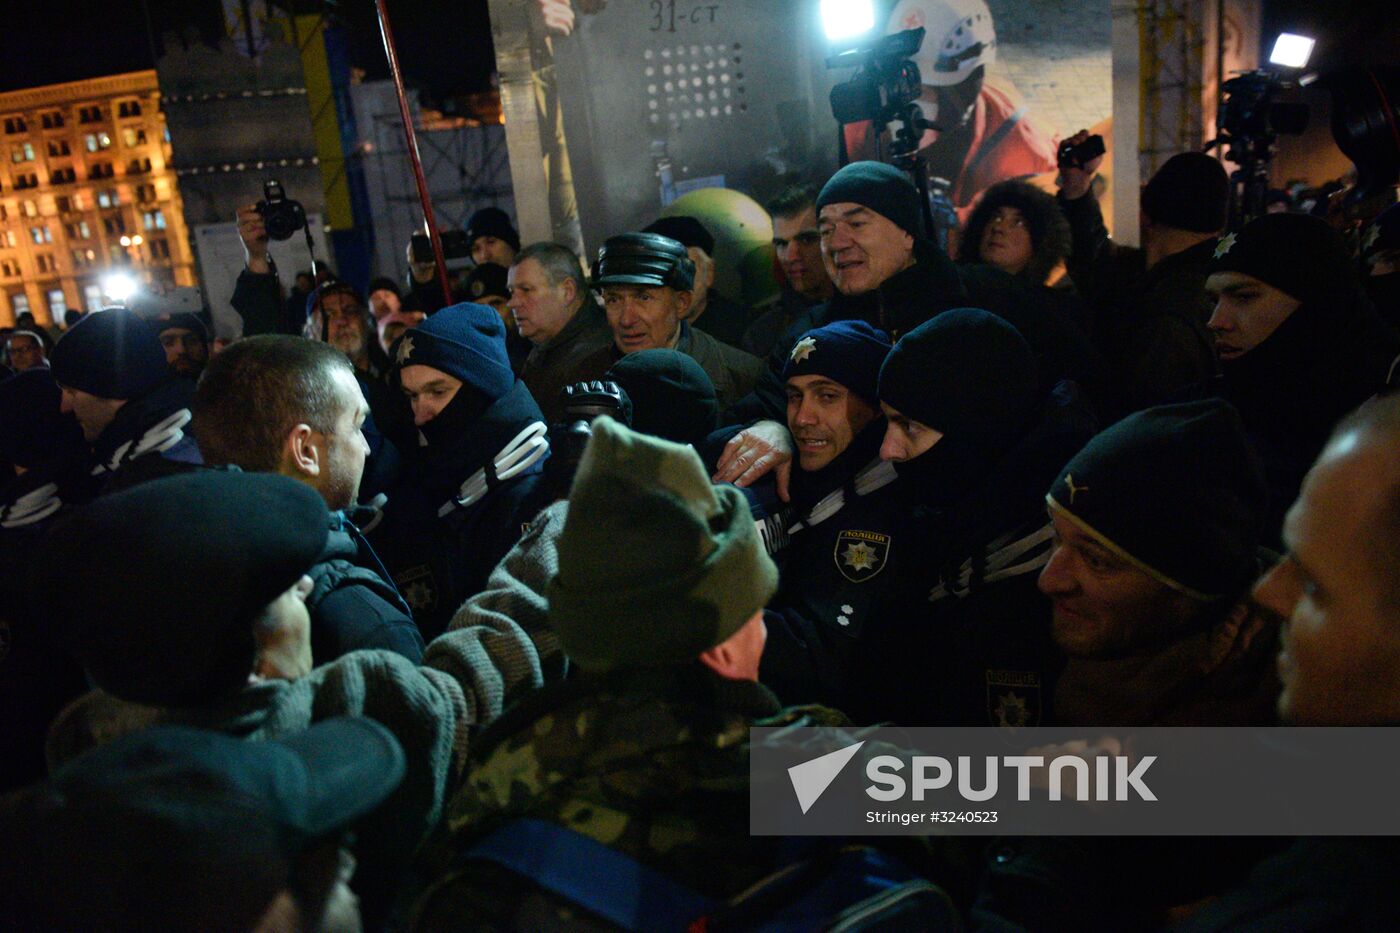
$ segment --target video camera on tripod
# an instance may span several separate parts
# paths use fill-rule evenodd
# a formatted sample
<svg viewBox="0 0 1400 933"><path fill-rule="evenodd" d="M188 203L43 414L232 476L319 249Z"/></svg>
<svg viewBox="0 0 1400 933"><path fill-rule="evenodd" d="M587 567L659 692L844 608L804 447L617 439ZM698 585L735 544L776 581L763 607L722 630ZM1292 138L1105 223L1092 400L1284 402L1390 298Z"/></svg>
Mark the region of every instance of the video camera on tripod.
<svg viewBox="0 0 1400 933"><path fill-rule="evenodd" d="M1231 176L1230 229L1237 229L1249 220L1265 213L1269 182L1268 168L1280 135L1301 135L1307 128L1309 116L1307 104L1278 100L1279 95L1300 85L1263 69L1238 74L1223 84L1218 137L1203 148L1207 150L1225 145L1225 157L1239 166Z"/></svg>
<svg viewBox="0 0 1400 933"><path fill-rule="evenodd" d="M922 45L927 30L920 27L885 36L864 47L844 51L825 60L829 69L859 68L852 78L831 88L830 100L833 116L839 125L872 121L878 136L894 123L890 153L890 163L910 174L918 190L926 231L930 238L939 239L930 199L931 184L925 165L916 155L924 132L940 128L926 118L917 102L922 93L922 76L918 65L913 59ZM940 190L935 193L945 202L948 182L940 180ZM841 141L841 163L849 161L843 135ZM940 216L940 221L946 226L948 218Z"/></svg>

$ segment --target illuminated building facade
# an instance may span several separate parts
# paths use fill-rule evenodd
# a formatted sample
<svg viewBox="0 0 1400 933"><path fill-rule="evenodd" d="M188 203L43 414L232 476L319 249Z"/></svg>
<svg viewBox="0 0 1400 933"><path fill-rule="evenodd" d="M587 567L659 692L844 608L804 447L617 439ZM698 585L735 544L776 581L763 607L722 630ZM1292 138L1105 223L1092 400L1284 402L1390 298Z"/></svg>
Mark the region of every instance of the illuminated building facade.
<svg viewBox="0 0 1400 933"><path fill-rule="evenodd" d="M0 93L0 325L12 323L17 314L31 310L40 324L61 321L67 308L90 309L102 306L102 276L116 270L126 271L155 288L196 285L193 258L171 160L171 150L154 69L93 79Z"/></svg>

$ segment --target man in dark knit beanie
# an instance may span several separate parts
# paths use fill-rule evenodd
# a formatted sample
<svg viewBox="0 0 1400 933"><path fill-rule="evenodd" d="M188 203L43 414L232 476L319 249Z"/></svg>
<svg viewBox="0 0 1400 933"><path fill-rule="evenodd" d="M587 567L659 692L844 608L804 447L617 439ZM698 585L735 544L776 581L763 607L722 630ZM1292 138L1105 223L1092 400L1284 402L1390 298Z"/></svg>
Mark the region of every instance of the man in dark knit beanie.
<svg viewBox="0 0 1400 933"><path fill-rule="evenodd" d="M199 315L187 312L162 316L151 323L165 352L168 365L172 373L194 380L198 379L208 361L210 337L208 328Z"/></svg>
<svg viewBox="0 0 1400 933"><path fill-rule="evenodd" d="M1092 439L1060 472L1046 498L1057 541L1038 583L1054 605L1054 639L1071 660L1056 687L1056 718L1064 724L1118 726L1173 725L1221 726L1272 723L1277 684L1271 672L1277 625L1250 616L1243 600L1261 567L1258 545L1266 494L1262 472L1235 410L1225 401L1210 399L1149 409L1129 416Z"/></svg>
<svg viewBox="0 0 1400 933"><path fill-rule="evenodd" d="M1390 383L1400 351L1400 337L1376 315L1365 296L1357 270L1342 236L1320 218L1298 214L1275 214L1259 217L1221 240L1210 264L1207 288L1217 301L1209 322L1220 357L1223 377L1217 390L1238 408L1248 433L1264 461L1271 494L1266 543L1277 543L1284 508L1296 497L1302 479L1338 419Z"/></svg>
<svg viewBox="0 0 1400 933"><path fill-rule="evenodd" d="M732 439L719 460L716 480L748 485L777 466L779 495L784 492L791 453L782 419L786 401L782 372L796 337L807 330L842 320L861 320L896 339L949 309L975 304L1009 321L1030 344L1045 391L1065 377L1093 387L1099 382L1097 358L1071 320L1050 312L1031 284L987 265L958 266L924 234L917 190L901 170L879 162L855 162L841 168L824 186L816 201L823 259L837 293L793 325L768 358L768 367L753 393L721 414L722 423L751 425Z"/></svg>
<svg viewBox="0 0 1400 933"><path fill-rule="evenodd" d="M276 475L207 470L153 481L104 496L54 527L32 557L27 613L57 630L97 686L63 711L50 730L46 753L55 769L91 748L154 725L189 725L257 742L300 734L316 722L345 714L376 719L399 739L408 763L405 782L376 817L357 826L355 888L367 910L366 929L381 929L414 850L440 819L449 784L461 775L472 736L526 690L539 688L538 659L524 632L478 628L451 632L437 640L420 665L388 650L355 651L327 664L313 666L306 598L312 581L305 576L327 542L328 514L322 498L305 484Z"/></svg>
<svg viewBox="0 0 1400 933"><path fill-rule="evenodd" d="M508 269L521 247L520 238L508 214L498 207L490 206L478 210L470 217L466 229L466 235L472 259L478 266L489 263Z"/></svg>
<svg viewBox="0 0 1400 933"><path fill-rule="evenodd" d="M894 482L894 469L878 455L886 427L878 402L879 373L891 345L887 335L863 321L840 321L806 332L794 346L784 373L788 399L787 422L797 450L797 468L792 477L792 505L766 520L769 542L781 563L781 587L769 607L770 640L762 678L785 702L819 702L843 709L851 708L850 673L857 654L888 611L887 595L915 565L919 538L908 502Z"/></svg>
<svg viewBox="0 0 1400 933"><path fill-rule="evenodd" d="M731 347L740 348L745 331L751 322L749 310L744 306L728 298L713 287L717 275L715 259L715 238L696 218L684 215L663 217L644 228L644 232L656 233L682 243L695 266L695 275L689 305L683 319Z"/></svg>
<svg viewBox="0 0 1400 933"><path fill-rule="evenodd" d="M417 457L391 492L383 521L370 537L428 639L440 631L463 601L480 589L491 569L517 539L532 510L531 497L540 481L548 448L542 414L524 384L517 381L507 357L504 325L496 311L485 305L466 303L443 309L403 335L394 346L394 377L412 409L420 440Z"/></svg>
<svg viewBox="0 0 1400 933"><path fill-rule="evenodd" d="M911 583L903 611L890 613L893 622L874 635L862 681L867 705L852 715L859 720L894 719L906 724L1027 725L1039 723L1048 709L1050 687L1060 661L1049 636L1049 604L1035 588L1035 574L1048 558L1050 540L1042 492L1070 456L1092 435L1095 424L1076 388L1066 381L1047 394L1038 387L1033 354L1023 337L1003 319L977 308L948 310L908 333L895 344L880 373L879 394L888 425L880 455L893 464L904 501L924 511L917 565L905 575Z"/></svg>
<svg viewBox="0 0 1400 933"><path fill-rule="evenodd" d="M1108 367L1111 414L1116 415L1179 398L1183 390L1208 380L1217 370L1206 323L1211 308L1204 289L1206 268L1226 219L1229 191L1227 174L1217 161L1200 153L1180 153L1167 160L1145 185L1141 198L1141 249L1110 242L1092 185L1102 157L1079 167L1062 168L1058 201L1071 225L1073 244L1067 267L1075 286L1092 310L1092 338ZM1078 142L1089 135L1084 131L1068 142Z"/></svg>
<svg viewBox="0 0 1400 933"><path fill-rule="evenodd" d="M118 308L88 315L60 338L51 358L51 373L63 392L62 410L74 414L94 455L93 476L103 477L123 471L139 459L143 470L159 468L155 460L201 463L196 444L183 432L190 419L189 404L193 387L170 376L161 342L146 321L130 310Z"/></svg>

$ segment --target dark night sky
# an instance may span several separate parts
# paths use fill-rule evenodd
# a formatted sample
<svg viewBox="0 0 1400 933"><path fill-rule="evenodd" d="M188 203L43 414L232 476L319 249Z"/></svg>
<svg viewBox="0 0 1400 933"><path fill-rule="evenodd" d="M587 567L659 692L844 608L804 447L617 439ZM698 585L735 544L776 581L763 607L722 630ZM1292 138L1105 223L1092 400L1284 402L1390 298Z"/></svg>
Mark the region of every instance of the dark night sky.
<svg viewBox="0 0 1400 933"><path fill-rule="evenodd" d="M0 91L150 67L154 61L141 0L15 0L0 32ZM493 64L485 0L388 0L402 59L411 82L442 94L485 88ZM1316 54L1323 68L1330 62L1371 64L1398 60L1397 4L1390 0L1265 0L1265 35L1287 28L1310 32L1322 39ZM334 3L350 30L354 62L375 77L385 74L385 66L376 23L373 0L342 0ZM219 0L146 0L157 43L164 29L191 23L212 38L219 30ZM316 0L296 0L314 9Z"/></svg>
<svg viewBox="0 0 1400 933"><path fill-rule="evenodd" d="M156 44L164 31L192 25L208 38L216 38L221 30L218 0L146 0L145 8L139 0L18 0L0 32L0 90L9 90L152 67L154 58L144 10L149 12ZM483 89L493 68L486 0L389 0L388 5L404 68L411 82L443 94ZM353 62L374 77L387 75L373 0L333 3L350 31Z"/></svg>

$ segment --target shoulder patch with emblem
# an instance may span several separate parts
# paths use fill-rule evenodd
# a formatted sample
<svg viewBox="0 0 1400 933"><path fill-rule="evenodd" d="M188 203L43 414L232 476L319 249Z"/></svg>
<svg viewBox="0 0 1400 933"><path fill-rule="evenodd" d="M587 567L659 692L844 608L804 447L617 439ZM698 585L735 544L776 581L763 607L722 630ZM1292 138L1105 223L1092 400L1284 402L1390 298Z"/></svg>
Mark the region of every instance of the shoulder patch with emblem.
<svg viewBox="0 0 1400 933"><path fill-rule="evenodd" d="M879 574L888 561L892 541L890 536L875 532L850 529L841 532L837 538L833 556L839 571L848 579L856 583L864 582Z"/></svg>
<svg viewBox="0 0 1400 933"><path fill-rule="evenodd" d="M1042 716L1041 678L1037 671L1003 670L987 669L986 673L987 707L990 723L1003 728L1039 726Z"/></svg>
<svg viewBox="0 0 1400 933"><path fill-rule="evenodd" d="M431 566L422 565L407 570L398 575L394 581L404 599L415 612L432 610L437 603L438 595Z"/></svg>

